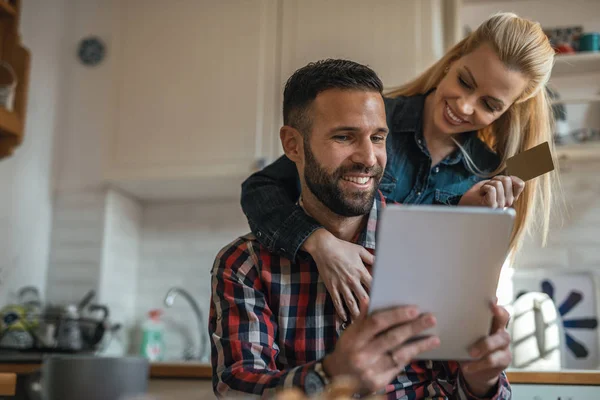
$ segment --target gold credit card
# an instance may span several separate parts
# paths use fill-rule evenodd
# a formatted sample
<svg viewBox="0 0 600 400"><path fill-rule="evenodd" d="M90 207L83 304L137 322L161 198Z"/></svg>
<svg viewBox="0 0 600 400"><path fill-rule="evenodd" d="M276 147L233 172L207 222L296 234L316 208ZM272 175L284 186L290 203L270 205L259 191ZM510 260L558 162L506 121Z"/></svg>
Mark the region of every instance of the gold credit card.
<svg viewBox="0 0 600 400"><path fill-rule="evenodd" d="M530 180L551 171L555 169L548 142L545 142L528 150L518 154L510 158L506 161L506 171L507 175L516 176L520 178L524 181Z"/></svg>

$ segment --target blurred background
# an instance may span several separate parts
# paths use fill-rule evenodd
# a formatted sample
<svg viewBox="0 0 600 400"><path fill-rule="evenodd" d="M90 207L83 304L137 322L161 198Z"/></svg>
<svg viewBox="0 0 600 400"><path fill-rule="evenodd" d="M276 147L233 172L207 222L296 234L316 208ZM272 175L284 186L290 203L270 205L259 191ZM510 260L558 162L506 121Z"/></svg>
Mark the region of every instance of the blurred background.
<svg viewBox="0 0 600 400"><path fill-rule="evenodd" d="M547 247L541 247L539 238L529 238L513 264L504 266L498 296L524 323L514 325L515 369L600 369L600 337L597 325L600 295L597 273L600 265L600 0L374 0L0 0L0 117L0 295L0 316L3 320L0 359L39 361L43 353L31 350L37 343L103 355L140 354L143 342L150 360L208 362L206 327L210 293L210 270L217 251L237 236L250 231L239 205L240 184L249 174L276 159L282 153L279 140L283 83L294 70L310 61L325 58L349 58L374 67L387 88L398 86L421 72L495 11L511 11L541 23L558 52L549 89L553 97L561 175L566 201L565 211L555 217ZM142 333L162 331L163 348L152 347L152 337ZM30 338L23 327L29 323L39 328L39 338ZM60 324L65 318L77 324Z"/></svg>

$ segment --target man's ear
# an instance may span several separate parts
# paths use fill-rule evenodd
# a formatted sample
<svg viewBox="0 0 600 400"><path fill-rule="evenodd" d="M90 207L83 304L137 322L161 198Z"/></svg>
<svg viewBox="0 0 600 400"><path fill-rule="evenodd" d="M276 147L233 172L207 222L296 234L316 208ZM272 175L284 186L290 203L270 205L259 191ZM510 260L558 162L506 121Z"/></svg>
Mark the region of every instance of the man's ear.
<svg viewBox="0 0 600 400"><path fill-rule="evenodd" d="M295 162L300 162L304 151L303 147L304 143L304 139L302 135L299 131L292 127L283 125L280 130L280 138L285 155L291 160Z"/></svg>

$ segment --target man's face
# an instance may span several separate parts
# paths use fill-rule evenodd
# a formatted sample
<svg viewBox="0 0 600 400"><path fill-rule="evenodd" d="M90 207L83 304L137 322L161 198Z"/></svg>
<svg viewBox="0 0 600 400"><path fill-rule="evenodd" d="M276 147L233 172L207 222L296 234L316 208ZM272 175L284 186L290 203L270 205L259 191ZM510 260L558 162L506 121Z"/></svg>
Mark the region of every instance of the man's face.
<svg viewBox="0 0 600 400"><path fill-rule="evenodd" d="M386 123L385 108L382 97L379 93L356 90L330 89L319 94L308 111L311 118L311 132L304 138L304 161L301 167L306 185L319 201L335 213L345 217L365 215L370 211L379 184L381 180L387 159L385 143L388 130Z"/></svg>

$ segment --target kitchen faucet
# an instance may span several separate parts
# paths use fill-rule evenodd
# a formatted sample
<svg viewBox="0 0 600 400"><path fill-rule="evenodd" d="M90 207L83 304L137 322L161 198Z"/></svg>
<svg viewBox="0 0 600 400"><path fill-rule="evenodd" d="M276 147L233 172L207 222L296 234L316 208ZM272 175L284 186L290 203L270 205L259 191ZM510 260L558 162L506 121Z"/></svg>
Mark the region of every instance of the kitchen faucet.
<svg viewBox="0 0 600 400"><path fill-rule="evenodd" d="M194 350L194 346L193 342L189 341L183 355L185 360L202 359L206 351L207 341L207 335L206 328L203 324L204 318L201 310L197 303L191 294L183 288L177 287L173 287L168 291L163 303L168 307L171 307L174 303L175 298L179 295L183 296L190 304L197 319L198 327L200 335L200 347L198 355Z"/></svg>

